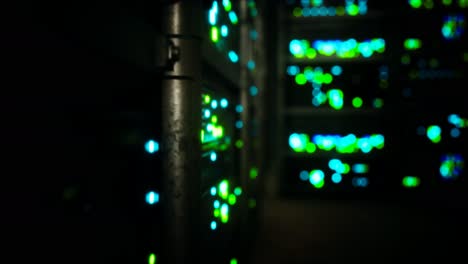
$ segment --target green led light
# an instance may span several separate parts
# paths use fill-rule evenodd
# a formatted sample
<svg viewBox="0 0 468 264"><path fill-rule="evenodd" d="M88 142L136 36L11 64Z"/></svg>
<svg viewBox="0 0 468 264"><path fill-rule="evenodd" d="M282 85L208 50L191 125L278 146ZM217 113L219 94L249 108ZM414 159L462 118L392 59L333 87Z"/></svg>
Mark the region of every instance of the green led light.
<svg viewBox="0 0 468 264"><path fill-rule="evenodd" d="M227 204L223 204L221 207L221 222L223 223L227 223L229 219L229 206Z"/></svg>
<svg viewBox="0 0 468 264"><path fill-rule="evenodd" d="M238 187L237 186L234 190L234 194L237 196L240 196L242 193L242 188Z"/></svg>
<svg viewBox="0 0 468 264"><path fill-rule="evenodd" d="M361 98L359 97L355 97L354 99L353 97L352 103L353 107L358 108L360 108L362 106L363 102Z"/></svg>
<svg viewBox="0 0 468 264"><path fill-rule="evenodd" d="M216 26L212 26L214 27L211 27L211 40L215 43L219 41L219 31L217 27Z"/></svg>
<svg viewBox="0 0 468 264"><path fill-rule="evenodd" d="M234 258L230 260L230 264L238 264L238 262L236 258Z"/></svg>
<svg viewBox="0 0 468 264"><path fill-rule="evenodd" d="M148 258L148 264L156 264L157 262L156 263L157 259L156 254L152 253L151 253Z"/></svg>
<svg viewBox="0 0 468 264"><path fill-rule="evenodd" d="M254 199L249 199L248 202L248 207L251 208L255 208L256 206L256 200Z"/></svg>
<svg viewBox="0 0 468 264"><path fill-rule="evenodd" d="M348 14L352 16L354 16L358 15L359 11L359 7L358 6L354 4L351 4L346 7L346 9Z"/></svg>
<svg viewBox="0 0 468 264"><path fill-rule="evenodd" d="M328 73L324 73L326 74L321 75L323 83L328 84L330 84L333 80L333 76L330 74Z"/></svg>
<svg viewBox="0 0 468 264"><path fill-rule="evenodd" d="M223 5L226 12L227 12L231 11L232 7L231 1L229 0L223 0Z"/></svg>
<svg viewBox="0 0 468 264"><path fill-rule="evenodd" d="M353 172L357 174L363 174L368 173L369 169L367 164L363 164L357 163L359 164L354 164L352 167Z"/></svg>
<svg viewBox="0 0 468 264"><path fill-rule="evenodd" d="M235 146L239 149L243 147L243 141L239 139L239 141L238 139L235 143Z"/></svg>
<svg viewBox="0 0 468 264"><path fill-rule="evenodd" d="M437 59L433 58L431 60L430 58L429 64L431 68L437 68L439 65L439 61Z"/></svg>
<svg viewBox="0 0 468 264"><path fill-rule="evenodd" d="M389 85L387 80L380 80L379 85L380 88L384 89L388 88Z"/></svg>
<svg viewBox="0 0 468 264"><path fill-rule="evenodd" d="M230 20L232 24L236 25L238 23L238 19L237 15L234 11L230 11L228 14Z"/></svg>
<svg viewBox="0 0 468 264"><path fill-rule="evenodd" d="M252 179L253 180L257 178L258 174L258 169L256 167L252 167L249 172L250 179Z"/></svg>
<svg viewBox="0 0 468 264"><path fill-rule="evenodd" d="M306 51L306 54L305 54L307 58L312 59L314 59L317 55L317 54L316 50L312 48L308 48Z"/></svg>
<svg viewBox="0 0 468 264"><path fill-rule="evenodd" d="M306 145L306 152L310 153L314 153L316 151L316 147L314 143L308 142Z"/></svg>
<svg viewBox="0 0 468 264"><path fill-rule="evenodd" d="M322 170L311 170L309 174L309 180L310 182L314 187L319 189L323 187L324 185L324 180L325 176Z"/></svg>
<svg viewBox="0 0 468 264"><path fill-rule="evenodd" d="M229 190L228 192L229 186L229 182L227 180L223 180L219 185L218 191L219 189L219 196L224 199L227 199L229 194Z"/></svg>
<svg viewBox="0 0 468 264"><path fill-rule="evenodd" d="M211 97L208 95L204 95L203 98L203 102L206 104L210 104L211 100Z"/></svg>
<svg viewBox="0 0 468 264"><path fill-rule="evenodd" d="M409 39L405 39L404 44L405 49L410 50L416 50L420 48L421 48L421 41L420 39L412 38L407 38Z"/></svg>
<svg viewBox="0 0 468 264"><path fill-rule="evenodd" d="M217 218L220 216L220 209L214 209L213 214L214 217Z"/></svg>
<svg viewBox="0 0 468 264"><path fill-rule="evenodd" d="M442 157L442 159L439 170L441 176L445 179L454 179L461 175L462 172L464 167L464 161L461 155L457 154L447 154Z"/></svg>
<svg viewBox="0 0 468 264"><path fill-rule="evenodd" d="M338 89L332 89L328 91L327 92L327 98L328 96L330 106L336 110L339 110L343 108L343 106L344 96L342 91Z"/></svg>
<svg viewBox="0 0 468 264"><path fill-rule="evenodd" d="M311 153L315 152L314 147L320 150L330 151L334 149L339 153L354 153L361 151L368 154L373 148L383 149L384 145L384 136L379 134L373 134L358 139L353 133L345 136L327 135L316 135L312 138L314 142L311 142L311 138L306 134L291 133L289 137L289 147L295 152L303 153L307 152ZM308 146L313 150L307 151Z"/></svg>
<svg viewBox="0 0 468 264"><path fill-rule="evenodd" d="M343 169L342 174L348 174L350 172L350 168L349 164L344 163L343 165Z"/></svg>
<svg viewBox="0 0 468 264"><path fill-rule="evenodd" d="M336 9L336 13L338 16L342 16L345 15L346 11L345 7L343 6L338 6Z"/></svg>
<svg viewBox="0 0 468 264"><path fill-rule="evenodd" d="M452 4L452 0L442 0L442 3L447 6Z"/></svg>
<svg viewBox="0 0 468 264"><path fill-rule="evenodd" d="M306 76L304 74L300 73L301 74L297 74L295 77L295 82L300 85L302 85L306 84L307 80Z"/></svg>
<svg viewBox="0 0 468 264"><path fill-rule="evenodd" d="M402 185L406 188L414 188L419 186L420 184L420 179L418 177L410 176L405 176L402 180Z"/></svg>
<svg viewBox="0 0 468 264"><path fill-rule="evenodd" d="M235 195L233 194L229 194L228 198L228 202L230 205L234 205L236 203L237 199Z"/></svg>
<svg viewBox="0 0 468 264"><path fill-rule="evenodd" d="M211 118L211 122L214 124L216 124L218 121L218 119L216 115L213 115Z"/></svg>
<svg viewBox="0 0 468 264"><path fill-rule="evenodd" d="M407 54L406 54L402 56L401 59L401 63L405 65L406 65L410 64L411 60L411 57Z"/></svg>
<svg viewBox="0 0 468 264"><path fill-rule="evenodd" d="M382 108L384 103L383 101L384 100L380 98L376 98L375 100L374 98L373 104L374 108Z"/></svg>
<svg viewBox="0 0 468 264"><path fill-rule="evenodd" d="M296 17L301 17L302 15L302 9L298 7L297 7L293 9L293 16Z"/></svg>
<svg viewBox="0 0 468 264"><path fill-rule="evenodd" d="M374 39L358 42L354 39L342 40L315 40L312 46L308 40L302 40L294 39L290 41L289 50L291 55L297 58L302 58L306 57L309 59L314 59L317 55L330 56L334 55L340 58L354 58L361 56L367 58L376 53L383 53L385 50L385 40L380 38L372 38ZM322 82L332 81L329 76L325 76Z"/></svg>
<svg viewBox="0 0 468 264"><path fill-rule="evenodd" d="M424 4L425 8L430 9L432 9L434 7L434 3L433 0L425 0Z"/></svg>
<svg viewBox="0 0 468 264"><path fill-rule="evenodd" d="M441 140L441 129L440 127L435 125L432 125L428 127L426 133L427 137L434 143L439 143Z"/></svg>
<svg viewBox="0 0 468 264"><path fill-rule="evenodd" d="M319 189L323 188L324 184L324 181L321 181L313 185L315 188Z"/></svg>
<svg viewBox="0 0 468 264"><path fill-rule="evenodd" d="M465 8L468 7L468 0L458 0L459 7Z"/></svg>
<svg viewBox="0 0 468 264"><path fill-rule="evenodd" d="M422 0L409 0L409 3L412 8L420 8L422 5Z"/></svg>

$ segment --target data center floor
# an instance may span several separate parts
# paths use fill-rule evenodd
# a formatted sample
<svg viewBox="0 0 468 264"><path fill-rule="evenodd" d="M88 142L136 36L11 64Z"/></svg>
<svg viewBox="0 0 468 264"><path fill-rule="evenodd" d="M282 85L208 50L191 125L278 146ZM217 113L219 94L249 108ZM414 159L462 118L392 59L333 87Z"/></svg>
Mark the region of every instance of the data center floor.
<svg viewBox="0 0 468 264"><path fill-rule="evenodd" d="M251 263L286 264L297 264L314 263L318 264L351 263L395 263L413 261L419 262L439 259L444 263L455 263L462 253L463 239L467 233L467 228L463 226L463 221L467 221L466 215L459 211L439 209L402 207L397 205L386 205L348 201L324 201L273 199L266 199L261 212L261 228Z"/></svg>

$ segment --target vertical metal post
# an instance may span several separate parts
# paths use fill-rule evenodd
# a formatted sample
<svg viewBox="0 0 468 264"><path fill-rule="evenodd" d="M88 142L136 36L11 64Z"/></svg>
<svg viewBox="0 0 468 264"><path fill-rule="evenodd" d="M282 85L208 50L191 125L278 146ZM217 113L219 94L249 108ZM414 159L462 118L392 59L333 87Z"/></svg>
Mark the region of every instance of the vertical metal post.
<svg viewBox="0 0 468 264"><path fill-rule="evenodd" d="M255 101L256 116L255 117L258 123L258 130L257 134L258 140L255 150L253 152L257 157L257 165L261 176L255 181L254 187L255 195L257 198L257 208L260 204L262 195L264 180L267 174L267 169L265 156L269 148L267 140L268 136L266 127L268 123L268 118L265 106L266 95L271 92L266 82L267 71L266 56L266 44L264 32L264 17L268 7L264 1L257 1L257 7L261 10L254 20L254 25L258 36L253 45L253 51L254 49L256 67L255 82L260 89Z"/></svg>
<svg viewBox="0 0 468 264"><path fill-rule="evenodd" d="M241 118L244 125L243 129L241 131L241 138L244 144L243 148L241 150L240 169L240 181L243 191L243 196L240 209L241 211L241 225L239 237L242 242L239 246L238 250L243 253L239 257L243 258L248 249L248 243L245 242L249 239L248 221L249 219L248 200L250 196L249 171L251 164L250 159L252 154L251 135L251 103L249 95L249 74L247 66L247 63L251 55L251 48L249 38L248 9L247 0L239 0L240 8L240 37L239 41L240 53L240 101L243 106L243 110L241 114Z"/></svg>
<svg viewBox="0 0 468 264"><path fill-rule="evenodd" d="M275 42L275 52L269 55L274 56L275 67L270 68L271 72L276 72L275 82L271 88L275 90L275 105L276 103L274 118L275 129L273 138L275 142L282 142L274 145L272 149L273 154L271 157L273 166L272 167L272 174L269 175L269 178L264 180L264 194L265 198L278 197L280 191L281 181L281 173L283 169L283 164L286 151L282 143L285 139L285 121L286 115L284 107L285 90L284 88L285 76L284 71L286 63L285 60L286 60L284 51L286 50L285 44L285 34L286 30L284 24L285 19L283 9L283 3L275 6L273 13L275 24L275 32L269 34L269 40Z"/></svg>
<svg viewBox="0 0 468 264"><path fill-rule="evenodd" d="M251 128L250 111L250 104L248 87L249 83L248 78L248 70L246 65L250 55L250 44L248 40L249 32L248 33L247 14L248 11L247 6L247 0L241 0L240 3L240 58L240 101L243 106L243 110L241 114L241 118L244 126L241 132L241 138L244 143L244 146L241 151L241 185L245 193L244 198L248 199L249 194L248 193L249 189L248 187L250 160L251 151L250 132ZM242 219L244 225L247 218L247 206L243 206Z"/></svg>
<svg viewBox="0 0 468 264"><path fill-rule="evenodd" d="M199 132L201 125L201 36L202 10L201 1L191 0L189 1L172 1L164 8L164 32L175 49L169 50L179 57L173 67L165 72L162 84L162 130L163 180L163 193L162 197L164 222L163 231L163 242L161 256L161 263L182 264L197 262L197 246L200 192L200 170L199 166L201 157Z"/></svg>

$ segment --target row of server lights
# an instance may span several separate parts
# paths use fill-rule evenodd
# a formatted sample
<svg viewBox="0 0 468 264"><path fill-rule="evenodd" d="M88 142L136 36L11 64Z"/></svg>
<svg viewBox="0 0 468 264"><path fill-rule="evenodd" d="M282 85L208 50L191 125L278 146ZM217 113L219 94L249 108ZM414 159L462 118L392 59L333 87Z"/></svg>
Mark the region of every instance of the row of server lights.
<svg viewBox="0 0 468 264"><path fill-rule="evenodd" d="M291 62L287 67L286 72L295 84L295 89L305 89L302 87L311 87L311 103L314 108L325 107L333 111L338 111L350 108L359 109L366 107L371 107L377 110L383 107L384 99L376 92L351 95L350 85L352 80L348 78L353 76L354 72L346 72L349 70L339 61L353 61L380 60L388 49L385 39L379 37L358 39L350 37L345 39L308 39L294 38L289 41L288 52ZM327 182L336 185L341 185L346 182L357 188L366 188L370 184L369 173L372 164L364 162L347 163L336 157L347 156L367 157L383 150L385 146L385 135L378 132L358 135L358 133L334 134L315 133L311 135L299 132L290 132L288 139L288 145L291 152L301 156L315 157L312 163L325 153L334 153L338 155L329 159L328 168L309 168L298 171L299 181L308 182L315 189L321 189L327 186ZM348 0L330 2L325 0L286 0L293 18L334 16L338 17L349 16L368 16L368 0ZM389 68L385 63L377 66L379 75L377 87L384 91L389 87ZM375 94L373 98L369 98L369 94Z"/></svg>

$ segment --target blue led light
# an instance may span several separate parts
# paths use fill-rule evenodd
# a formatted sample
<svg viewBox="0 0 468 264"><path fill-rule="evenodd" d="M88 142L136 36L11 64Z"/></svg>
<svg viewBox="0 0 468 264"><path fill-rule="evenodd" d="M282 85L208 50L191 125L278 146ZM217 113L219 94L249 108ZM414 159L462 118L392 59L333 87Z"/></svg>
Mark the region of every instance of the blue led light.
<svg viewBox="0 0 468 264"><path fill-rule="evenodd" d="M333 182L337 184L341 182L342 180L342 176L339 174L338 173L334 173L332 176L332 182Z"/></svg>
<svg viewBox="0 0 468 264"><path fill-rule="evenodd" d="M294 40L291 40L289 47L291 54L298 54L303 53L302 42L296 39L292 39Z"/></svg>
<svg viewBox="0 0 468 264"><path fill-rule="evenodd" d="M336 159L331 159L328 164L330 169L337 171L338 171L340 167L342 164L342 162L340 160Z"/></svg>
<svg viewBox="0 0 468 264"><path fill-rule="evenodd" d="M234 63L237 63L239 59L239 58L236 52L235 52L231 50L232 51L229 51L228 55L230 60Z"/></svg>
<svg viewBox="0 0 468 264"><path fill-rule="evenodd" d="M316 7L310 9L310 15L313 16L318 16L318 8L314 8Z"/></svg>
<svg viewBox="0 0 468 264"><path fill-rule="evenodd" d="M458 138L460 135L460 130L457 128L452 128L450 132L450 135L454 138Z"/></svg>
<svg viewBox="0 0 468 264"><path fill-rule="evenodd" d="M252 40L256 40L258 37L258 32L254 29L253 28L250 32L250 37Z"/></svg>
<svg viewBox="0 0 468 264"><path fill-rule="evenodd" d="M243 106L241 105L237 105L236 108L236 112L239 113L243 112Z"/></svg>
<svg viewBox="0 0 468 264"><path fill-rule="evenodd" d="M311 184L316 185L320 184L324 179L325 175L324 175L323 171L319 170L313 170L309 175L309 180Z"/></svg>
<svg viewBox="0 0 468 264"><path fill-rule="evenodd" d="M369 167L365 164L354 164L352 167L353 172L357 174L362 174L367 172L368 168Z"/></svg>
<svg viewBox="0 0 468 264"><path fill-rule="evenodd" d="M441 162L439 170L441 176L445 179L454 179L461 175L464 167L464 160L462 156L458 154L446 154L448 155L443 155L441 158Z"/></svg>
<svg viewBox="0 0 468 264"><path fill-rule="evenodd" d="M226 25L222 25L221 28L221 36L226 37L228 36L228 27Z"/></svg>
<svg viewBox="0 0 468 264"><path fill-rule="evenodd" d="M358 178L353 178L352 182L353 186L358 187L367 187L369 183L368 179L365 177L356 177Z"/></svg>
<svg viewBox="0 0 468 264"><path fill-rule="evenodd" d="M258 93L258 89L257 87L253 85L254 86L250 86L249 91L251 96L256 96Z"/></svg>
<svg viewBox="0 0 468 264"><path fill-rule="evenodd" d="M448 117L448 122L456 126L456 127L460 127L463 121L462 120L459 115L455 114L450 114Z"/></svg>
<svg viewBox="0 0 468 264"><path fill-rule="evenodd" d="M221 108L227 108L228 106L228 100L224 98L222 100L221 98L220 104Z"/></svg>
<svg viewBox="0 0 468 264"><path fill-rule="evenodd" d="M328 8L323 6L319 8L318 9L318 14L322 16L327 16L328 14Z"/></svg>
<svg viewBox="0 0 468 264"><path fill-rule="evenodd" d="M205 118L209 118L211 115L211 114L210 110L206 109L204 112L204 116Z"/></svg>
<svg viewBox="0 0 468 264"><path fill-rule="evenodd" d="M320 100L316 97L315 96L312 100L312 104L317 107L321 105L321 104Z"/></svg>
<svg viewBox="0 0 468 264"><path fill-rule="evenodd" d="M216 152L211 152L210 156L210 160L213 162L215 162L217 160L217 156Z"/></svg>
<svg viewBox="0 0 468 264"><path fill-rule="evenodd" d="M214 221L212 221L210 225L211 229L211 230L215 230L217 227L217 223Z"/></svg>
<svg viewBox="0 0 468 264"><path fill-rule="evenodd" d="M287 71L288 75L293 76L297 75L300 71L299 67L295 65L292 65L287 67Z"/></svg>
<svg viewBox="0 0 468 264"><path fill-rule="evenodd" d="M247 68L250 70L254 70L255 68L255 62L253 60L249 60L247 63Z"/></svg>
<svg viewBox="0 0 468 264"><path fill-rule="evenodd" d="M339 76L342 72L342 68L340 66L336 65L331 68L331 73L336 76Z"/></svg>
<svg viewBox="0 0 468 264"><path fill-rule="evenodd" d="M322 85L321 83L313 82L312 85L314 89L319 89L323 86Z"/></svg>
<svg viewBox="0 0 468 264"><path fill-rule="evenodd" d="M216 25L217 17L217 13L212 9L209 10L208 19L211 26L212 24L212 26Z"/></svg>
<svg viewBox="0 0 468 264"><path fill-rule="evenodd" d="M149 140L145 145L145 149L147 152L151 154L155 153L159 151L159 143L153 140Z"/></svg>
<svg viewBox="0 0 468 264"><path fill-rule="evenodd" d="M236 128L240 129L243 128L243 122L240 120L238 120L238 122L237 120L235 124Z"/></svg>
<svg viewBox="0 0 468 264"><path fill-rule="evenodd" d="M217 192L216 187L212 187L210 190L210 194L213 196L215 196Z"/></svg>
<svg viewBox="0 0 468 264"><path fill-rule="evenodd" d="M422 136L423 135L427 134L426 133L426 128L422 126L418 126L417 129L417 134Z"/></svg>
<svg viewBox="0 0 468 264"><path fill-rule="evenodd" d="M237 14L234 11L230 11L228 14L230 20L232 24L237 24L238 20Z"/></svg>
<svg viewBox="0 0 468 264"><path fill-rule="evenodd" d="M308 181L309 179L309 172L308 172L304 170L305 171L301 171L299 175L299 178L303 181Z"/></svg>
<svg viewBox="0 0 468 264"><path fill-rule="evenodd" d="M214 110L215 109L218 107L218 102L216 100L212 100L211 102L211 106Z"/></svg>
<svg viewBox="0 0 468 264"><path fill-rule="evenodd" d="M306 148L306 141L307 137L306 136L295 133L294 133L290 135L289 139L289 143L290 147L294 150L297 149L302 150Z"/></svg>
<svg viewBox="0 0 468 264"><path fill-rule="evenodd" d="M146 199L145 199L147 203L151 205L155 204L159 202L159 194L157 192L151 191L146 194Z"/></svg>

